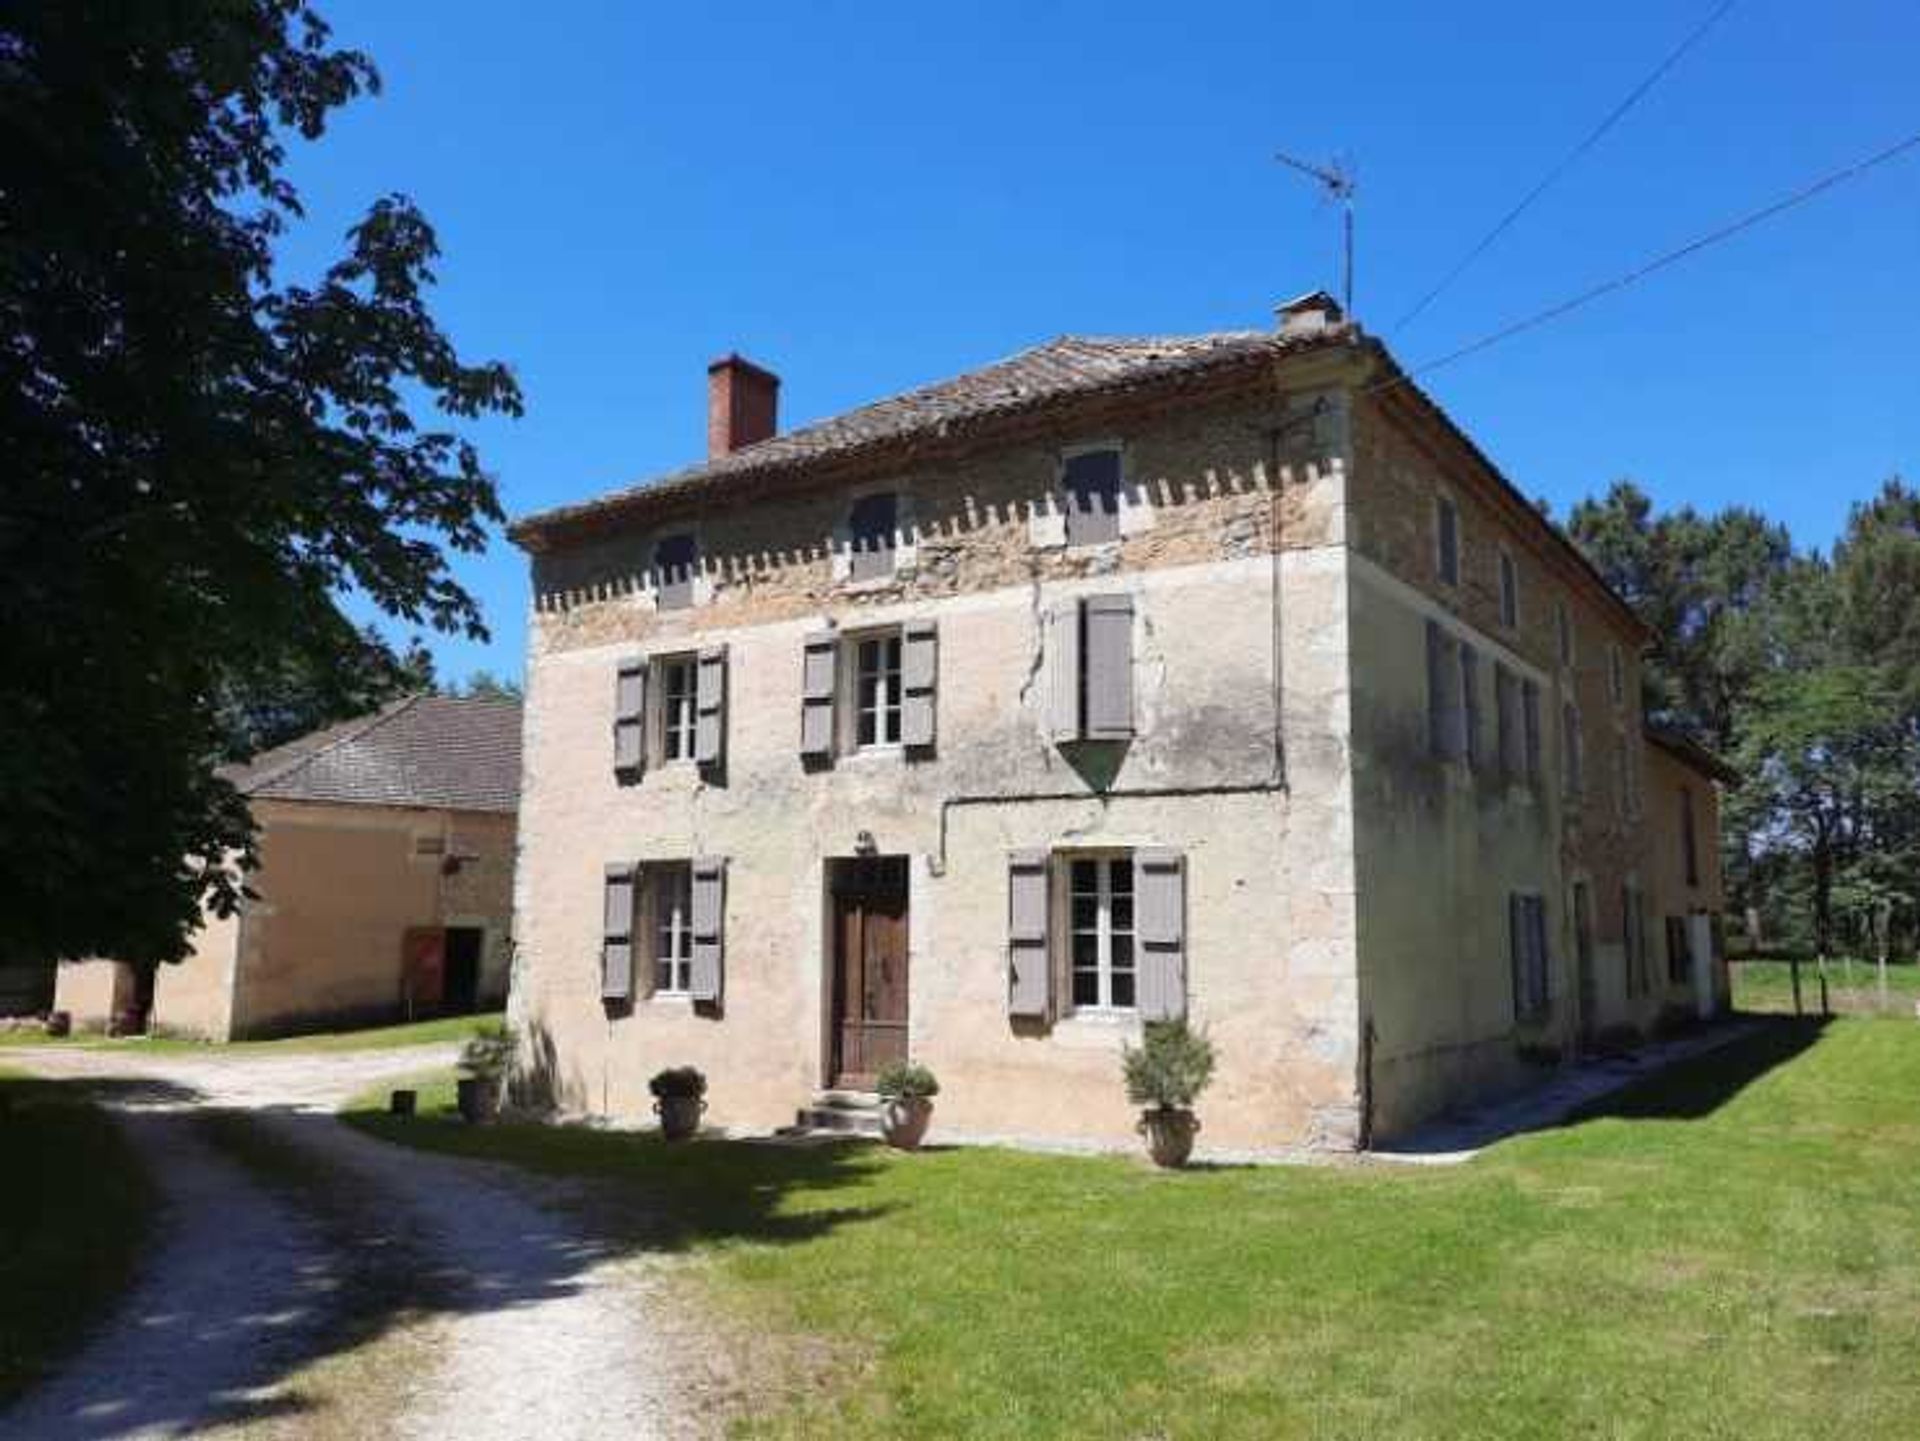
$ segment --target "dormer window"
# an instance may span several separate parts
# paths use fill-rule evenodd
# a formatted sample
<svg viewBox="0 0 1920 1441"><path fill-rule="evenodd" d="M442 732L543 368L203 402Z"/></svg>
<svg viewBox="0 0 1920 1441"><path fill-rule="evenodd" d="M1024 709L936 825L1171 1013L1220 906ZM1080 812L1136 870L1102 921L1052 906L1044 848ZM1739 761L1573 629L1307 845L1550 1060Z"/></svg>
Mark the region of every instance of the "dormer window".
<svg viewBox="0 0 1920 1441"><path fill-rule="evenodd" d="M857 581L891 575L896 568L899 515L898 497L893 491L862 496L854 502L849 516L850 578Z"/></svg>
<svg viewBox="0 0 1920 1441"><path fill-rule="evenodd" d="M1118 539L1121 479L1121 453L1117 447L1085 451L1069 456L1064 463L1062 479L1066 512L1066 543L1071 547L1105 543Z"/></svg>
<svg viewBox="0 0 1920 1441"><path fill-rule="evenodd" d="M694 578L697 565L697 542L692 534L679 534L661 538L655 545L653 560L657 607L662 610L690 608L694 602Z"/></svg>

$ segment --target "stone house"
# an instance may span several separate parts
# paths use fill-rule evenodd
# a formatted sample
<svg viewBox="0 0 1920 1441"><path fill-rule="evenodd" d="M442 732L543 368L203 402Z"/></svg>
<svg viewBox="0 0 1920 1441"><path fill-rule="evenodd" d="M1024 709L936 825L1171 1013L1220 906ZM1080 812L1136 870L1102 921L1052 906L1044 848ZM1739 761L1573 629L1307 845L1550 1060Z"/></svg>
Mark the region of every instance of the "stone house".
<svg viewBox="0 0 1920 1441"><path fill-rule="evenodd" d="M512 700L414 696L263 753L226 773L249 803L258 831L259 868L246 878L252 896L233 917L205 916L188 958L148 974L122 961L97 960L61 965L55 1002L82 1026L146 1027L222 1041L471 1011L503 1005L507 984L520 760L521 706Z"/></svg>
<svg viewBox="0 0 1920 1441"><path fill-rule="evenodd" d="M512 1011L562 1105L644 1115L651 1072L690 1063L709 1073L712 1121L780 1124L833 1088L864 1089L886 1061L909 1055L940 1075L939 1125L953 1133L1126 1141L1136 1121L1119 1085L1120 1053L1150 1018L1186 1016L1211 1034L1220 1064L1203 1106L1207 1141L1226 1147L1362 1146L1617 1031L1718 1004L1715 764L1644 736L1638 701L1645 628L1571 545L1328 296L1283 306L1277 330L1139 339L1063 337L972 373L782 434L773 375L731 355L710 367L707 463L512 526L534 569ZM1657 939L1671 916L1692 944L1685 970L1664 964ZM1693 819L1692 871L1680 871L1679 794Z"/></svg>

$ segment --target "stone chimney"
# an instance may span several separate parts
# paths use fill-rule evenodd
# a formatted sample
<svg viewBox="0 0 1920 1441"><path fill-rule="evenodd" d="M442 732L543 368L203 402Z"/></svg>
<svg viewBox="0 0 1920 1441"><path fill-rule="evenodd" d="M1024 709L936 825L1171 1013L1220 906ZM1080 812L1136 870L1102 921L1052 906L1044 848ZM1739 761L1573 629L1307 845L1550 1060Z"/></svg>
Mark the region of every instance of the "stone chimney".
<svg viewBox="0 0 1920 1441"><path fill-rule="evenodd" d="M1275 308L1279 334L1284 338L1297 338L1320 334L1339 324L1344 318L1343 307L1326 291L1315 291L1283 303Z"/></svg>
<svg viewBox="0 0 1920 1441"><path fill-rule="evenodd" d="M771 437L776 433L779 377L732 352L709 365L708 443L710 460Z"/></svg>

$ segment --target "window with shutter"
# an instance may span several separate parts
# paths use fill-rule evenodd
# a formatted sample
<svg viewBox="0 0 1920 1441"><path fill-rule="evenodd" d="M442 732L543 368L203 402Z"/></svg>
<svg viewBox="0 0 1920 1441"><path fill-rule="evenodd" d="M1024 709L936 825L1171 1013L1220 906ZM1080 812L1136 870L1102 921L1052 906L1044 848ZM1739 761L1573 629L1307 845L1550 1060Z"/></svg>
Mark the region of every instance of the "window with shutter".
<svg viewBox="0 0 1920 1441"><path fill-rule="evenodd" d="M725 746L728 652L726 646L705 648L699 653L696 692L697 719L693 759L703 766L718 765L723 758Z"/></svg>
<svg viewBox="0 0 1920 1441"><path fill-rule="evenodd" d="M691 868L685 862L649 863L644 870L652 947L650 955L653 993L662 996L685 996L692 992Z"/></svg>
<svg viewBox="0 0 1920 1441"><path fill-rule="evenodd" d="M1175 850L1142 849L1134 853L1134 888L1138 913L1138 1008L1144 1020L1173 1020L1185 1017L1187 1006L1187 974L1185 940L1185 884L1183 856Z"/></svg>
<svg viewBox="0 0 1920 1441"><path fill-rule="evenodd" d="M1051 961L1049 947L1049 857L1045 850L1031 849L1011 852L1008 863L1008 1007L1011 1015L1026 1018L1046 1018L1051 1010Z"/></svg>
<svg viewBox="0 0 1920 1441"><path fill-rule="evenodd" d="M1667 964L1668 981L1670 985L1686 985L1691 976L1691 946L1686 919L1681 916L1668 916L1666 920Z"/></svg>
<svg viewBox="0 0 1920 1441"><path fill-rule="evenodd" d="M1459 540L1459 513L1456 503L1447 495L1436 496L1435 509L1436 564L1438 577L1442 583L1451 586L1458 585L1460 575Z"/></svg>
<svg viewBox="0 0 1920 1441"><path fill-rule="evenodd" d="M803 757L819 760L830 758L833 752L838 638L832 630L810 634L803 643L801 753Z"/></svg>
<svg viewBox="0 0 1920 1441"><path fill-rule="evenodd" d="M1132 596L1123 594L1087 596L1083 606L1083 736L1090 740L1126 739L1134 734L1132 702L1133 690L1132 646L1134 613Z"/></svg>
<svg viewBox="0 0 1920 1441"><path fill-rule="evenodd" d="M1510 960L1515 1013L1517 1020L1533 1020L1545 1013L1549 1007L1548 954L1544 899L1536 895L1514 892L1509 895Z"/></svg>
<svg viewBox="0 0 1920 1441"><path fill-rule="evenodd" d="M1584 790L1584 747L1580 716L1577 707L1570 701L1563 704L1562 719L1562 741L1565 788L1568 795L1578 797Z"/></svg>
<svg viewBox="0 0 1920 1441"><path fill-rule="evenodd" d="M716 1002L721 998L723 971L725 860L719 858L703 857L694 859L690 866L690 994L695 1001Z"/></svg>
<svg viewBox="0 0 1920 1441"><path fill-rule="evenodd" d="M603 905L602 998L610 1003L631 1000L633 992L633 928L636 867L631 863L611 863L604 867Z"/></svg>
<svg viewBox="0 0 1920 1441"><path fill-rule="evenodd" d="M1509 630L1517 629L1519 621L1518 612L1518 599L1519 583L1517 566L1511 553L1503 549L1498 555L1500 614L1502 625Z"/></svg>
<svg viewBox="0 0 1920 1441"><path fill-rule="evenodd" d="M1461 750L1469 766L1476 769L1482 764L1480 699L1478 679L1478 654L1472 646L1462 641L1459 647L1461 704L1460 723L1462 739Z"/></svg>
<svg viewBox="0 0 1920 1441"><path fill-rule="evenodd" d="M1699 884L1699 860L1692 792L1687 788L1682 788L1679 795L1681 838L1686 885L1696 888Z"/></svg>
<svg viewBox="0 0 1920 1441"><path fill-rule="evenodd" d="M1497 742L1497 761L1501 775L1508 782L1522 779L1524 763L1519 711L1519 692L1517 678L1504 664L1495 663L1495 689Z"/></svg>
<svg viewBox="0 0 1920 1441"><path fill-rule="evenodd" d="M936 622L916 621L903 626L901 742L905 746L918 749L934 746L936 735L938 656L938 638Z"/></svg>
<svg viewBox="0 0 1920 1441"><path fill-rule="evenodd" d="M697 542L692 534L680 534L661 538L654 547L654 569L657 607L663 611L691 607L695 598L694 587L698 561Z"/></svg>
<svg viewBox="0 0 1920 1441"><path fill-rule="evenodd" d="M1091 545L1117 540L1120 534L1121 452L1115 448L1082 452L1068 457L1062 467L1062 486L1066 517L1066 541L1069 546Z"/></svg>
<svg viewBox="0 0 1920 1441"><path fill-rule="evenodd" d="M1560 663L1563 667L1572 665L1574 660L1574 636L1569 608L1563 599L1555 602L1555 614L1558 654Z"/></svg>
<svg viewBox="0 0 1920 1441"><path fill-rule="evenodd" d="M1053 740L1060 743L1079 741L1082 737L1082 619L1080 602L1076 599L1058 603L1049 612L1047 646L1050 732Z"/></svg>
<svg viewBox="0 0 1920 1441"><path fill-rule="evenodd" d="M644 766L645 738L645 705L647 682L647 662L642 658L635 657L622 660L617 667L613 728L615 773L624 779L638 778Z"/></svg>
<svg viewBox="0 0 1920 1441"><path fill-rule="evenodd" d="M1538 786L1542 776L1542 736L1539 687L1533 679L1523 679L1521 686L1522 724L1525 776L1528 786Z"/></svg>

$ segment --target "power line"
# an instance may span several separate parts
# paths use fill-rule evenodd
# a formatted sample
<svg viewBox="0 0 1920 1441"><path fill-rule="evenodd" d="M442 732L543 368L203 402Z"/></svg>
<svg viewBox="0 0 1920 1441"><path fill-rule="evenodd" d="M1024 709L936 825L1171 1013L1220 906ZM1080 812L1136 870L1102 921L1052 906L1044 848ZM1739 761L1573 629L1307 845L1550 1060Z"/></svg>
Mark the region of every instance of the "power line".
<svg viewBox="0 0 1920 1441"><path fill-rule="evenodd" d="M1826 175L1779 200L1747 214L1627 272L1448 353L1370 388L1381 391L1452 363L1574 311L1603 296L1625 288L1704 249L1732 237L1764 221L1816 198L1821 194L1920 147L1920 131L1860 161Z"/></svg>
<svg viewBox="0 0 1920 1441"><path fill-rule="evenodd" d="M1391 328L1395 334L1419 316L1511 226L1596 144L1681 60L1732 7L1736 0L1723 0L1696 28L1539 182Z"/></svg>

